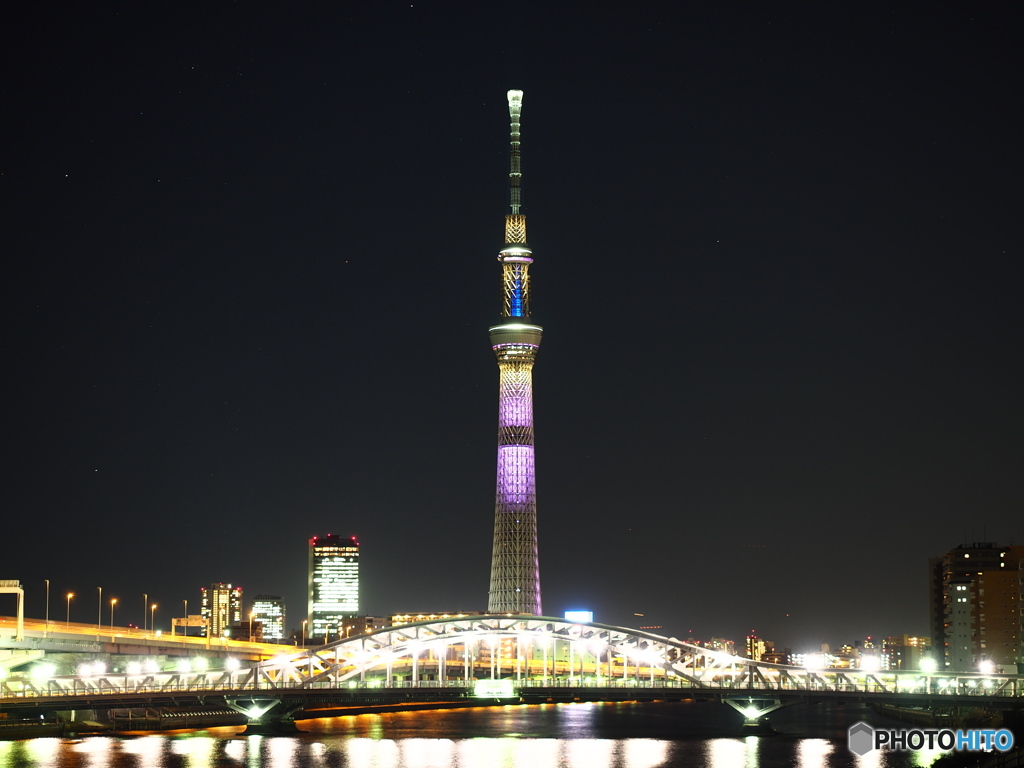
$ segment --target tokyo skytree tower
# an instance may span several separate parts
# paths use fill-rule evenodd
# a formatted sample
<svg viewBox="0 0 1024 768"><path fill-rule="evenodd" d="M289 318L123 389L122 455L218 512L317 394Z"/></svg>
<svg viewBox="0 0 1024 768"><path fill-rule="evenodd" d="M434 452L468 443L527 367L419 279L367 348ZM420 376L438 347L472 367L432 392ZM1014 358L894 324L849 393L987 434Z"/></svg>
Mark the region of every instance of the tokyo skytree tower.
<svg viewBox="0 0 1024 768"><path fill-rule="evenodd" d="M532 385L532 369L542 335L542 328L530 322L530 295L529 268L532 252L526 242L526 216L521 214L520 119L523 91L509 90L508 97L510 120L510 212L505 218L505 244L498 256L502 269L502 295L501 322L489 328L491 345L496 356L500 372L496 504L488 612L541 615L536 507Z"/></svg>

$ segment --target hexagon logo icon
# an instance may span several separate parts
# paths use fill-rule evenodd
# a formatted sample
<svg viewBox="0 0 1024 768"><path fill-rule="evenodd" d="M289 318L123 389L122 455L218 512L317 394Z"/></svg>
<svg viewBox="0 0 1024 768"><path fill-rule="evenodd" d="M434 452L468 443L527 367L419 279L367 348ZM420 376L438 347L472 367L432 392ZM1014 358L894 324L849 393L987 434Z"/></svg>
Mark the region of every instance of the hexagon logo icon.
<svg viewBox="0 0 1024 768"><path fill-rule="evenodd" d="M848 728L848 747L850 751L859 756L863 756L874 749L874 730L871 726L864 722L859 722Z"/></svg>

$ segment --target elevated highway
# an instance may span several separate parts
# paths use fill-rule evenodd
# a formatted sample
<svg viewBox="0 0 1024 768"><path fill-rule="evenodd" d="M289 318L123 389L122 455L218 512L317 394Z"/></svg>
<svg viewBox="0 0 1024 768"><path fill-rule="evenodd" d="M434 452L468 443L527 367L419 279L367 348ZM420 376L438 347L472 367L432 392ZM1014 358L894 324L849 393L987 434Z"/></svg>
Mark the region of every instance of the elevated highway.
<svg viewBox="0 0 1024 768"><path fill-rule="evenodd" d="M187 657L200 655L212 659L236 658L255 663L272 657L292 648L288 646L232 640L223 638L210 638L168 635L159 631L144 631L134 627L127 627L24 619L18 636L19 627L16 617L0 616L0 675L17 667L45 658L47 654L74 654L103 655L111 657Z"/></svg>

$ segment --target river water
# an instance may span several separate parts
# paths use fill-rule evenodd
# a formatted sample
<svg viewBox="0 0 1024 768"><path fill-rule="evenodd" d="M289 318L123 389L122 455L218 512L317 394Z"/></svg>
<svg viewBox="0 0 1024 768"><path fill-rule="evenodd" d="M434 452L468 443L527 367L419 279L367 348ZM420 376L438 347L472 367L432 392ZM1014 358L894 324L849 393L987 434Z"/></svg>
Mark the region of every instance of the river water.
<svg viewBox="0 0 1024 768"><path fill-rule="evenodd" d="M777 711L769 717L774 735L742 735L738 714L726 706L710 702L584 703L531 705L374 714L301 721L302 734L285 736L243 735L240 727L213 728L201 731L119 736L93 736L76 739L42 738L0 743L0 768L307 768L658 768L899 768L930 765L940 753L873 752L860 759L846 749L846 728L862 719L876 726L902 727L861 706L798 705Z"/></svg>

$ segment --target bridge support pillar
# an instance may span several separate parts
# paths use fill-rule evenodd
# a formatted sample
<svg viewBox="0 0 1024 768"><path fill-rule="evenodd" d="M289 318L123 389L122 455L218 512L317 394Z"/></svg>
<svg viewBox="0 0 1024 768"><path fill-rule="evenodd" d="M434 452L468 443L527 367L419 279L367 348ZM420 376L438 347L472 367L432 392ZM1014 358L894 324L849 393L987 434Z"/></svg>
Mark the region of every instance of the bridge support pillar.
<svg viewBox="0 0 1024 768"><path fill-rule="evenodd" d="M228 707L246 716L248 720L244 733L251 734L279 734L300 732L295 723L293 717L294 713L301 708L301 703L289 709L280 708L281 700L276 698L252 696L248 697L225 698Z"/></svg>
<svg viewBox="0 0 1024 768"><path fill-rule="evenodd" d="M740 698L724 698L723 701L741 714L744 718L743 728L763 726L762 719L768 714L784 706L779 698L753 697L748 696Z"/></svg>
<svg viewBox="0 0 1024 768"><path fill-rule="evenodd" d="M12 593L17 595L17 612L15 641L20 641L24 640L24 593L19 580L0 580L0 593Z"/></svg>

